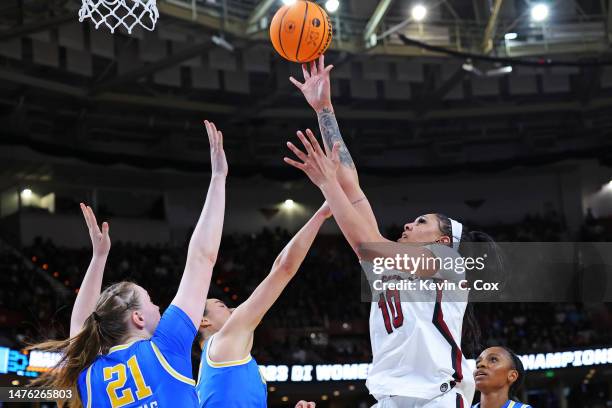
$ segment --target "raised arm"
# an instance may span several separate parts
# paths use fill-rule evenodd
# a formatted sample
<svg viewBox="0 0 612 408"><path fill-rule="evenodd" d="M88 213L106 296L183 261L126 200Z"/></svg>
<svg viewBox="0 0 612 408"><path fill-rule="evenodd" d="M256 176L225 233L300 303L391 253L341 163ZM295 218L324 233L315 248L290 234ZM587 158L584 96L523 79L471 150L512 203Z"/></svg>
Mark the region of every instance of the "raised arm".
<svg viewBox="0 0 612 408"><path fill-rule="evenodd" d="M182 309L190 318L196 328L200 325L209 288L213 267L216 261L220 244L225 210L225 185L228 168L223 146L223 137L222 132L217 130L212 122L205 121L206 130L209 138L211 159L211 179L205 203L189 244L185 269L176 295L172 303Z"/></svg>
<svg viewBox="0 0 612 408"><path fill-rule="evenodd" d="M330 207L335 219L343 234L357 255L362 260L371 260L376 257L391 257L398 253L398 247L389 245L372 247L363 244L380 243L394 243L381 236L379 232L363 221L341 187L337 177L337 170L340 163L339 152L340 146L338 142L333 145L330 158L324 153L313 134L307 139L301 132L298 135L306 151L306 154L288 141L288 146L302 162L298 162L289 158L284 158L285 162L305 172L313 183L320 188ZM431 252L423 247L417 246L402 246L401 253L416 258L420 257L427 258L434 256ZM421 276L432 275L435 271L423 268L411 272Z"/></svg>
<svg viewBox="0 0 612 408"><path fill-rule="evenodd" d="M285 162L305 172L314 184L321 189L331 209L337 223L349 243L360 259L360 246L365 243L386 241L381 235L371 224L365 222L349 199L339 183L337 172L340 165L340 160L339 156L340 144L337 142L333 145L331 155L333 159L327 157L312 134L308 134L308 140L302 132L298 132L298 136L305 148L307 153L302 152L289 141L287 145L303 163L284 157Z"/></svg>
<svg viewBox="0 0 612 408"><path fill-rule="evenodd" d="M369 224L378 230L378 225L374 213L368 200L360 186L356 166L342 137L331 100L330 73L334 65L325 66L324 55L322 55L317 62L313 61L310 66L310 71L306 64L302 65L304 84L290 76L290 81L302 92L306 99L317 115L320 130L324 143L325 150L329 154L334 144L339 142L339 158L340 166L338 170L338 180L350 201L355 207L359 215ZM313 134L308 128L305 133Z"/></svg>
<svg viewBox="0 0 612 408"><path fill-rule="evenodd" d="M109 234L109 225L105 221L102 225L102 230L98 225L92 208L81 203L80 206L88 229L93 251L91 260L80 288L73 307L70 324L70 337L72 337L80 331L85 321L93 311L100 295L105 264L109 253L111 244Z"/></svg>
<svg viewBox="0 0 612 408"><path fill-rule="evenodd" d="M327 218L331 217L331 212L326 203L321 207L289 242L277 257L268 275L259 285L245 302L235 309L229 319L220 331L216 334L211 353L217 361L224 361L242 358L250 352L252 334L264 316L278 298L288 283L296 274L311 246L320 228Z"/></svg>

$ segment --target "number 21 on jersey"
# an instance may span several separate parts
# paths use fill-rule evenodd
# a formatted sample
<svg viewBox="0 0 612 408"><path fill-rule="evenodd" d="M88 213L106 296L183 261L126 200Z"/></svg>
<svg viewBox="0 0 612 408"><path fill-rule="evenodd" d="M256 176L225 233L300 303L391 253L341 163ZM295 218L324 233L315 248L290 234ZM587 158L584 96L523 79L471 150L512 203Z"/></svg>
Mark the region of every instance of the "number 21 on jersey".
<svg viewBox="0 0 612 408"><path fill-rule="evenodd" d="M396 329L402 326L404 321L403 311L402 311L400 295L398 290L387 290L381 293L379 298L378 305L382 312L383 317L386 330L388 334L392 333L394 328Z"/></svg>
<svg viewBox="0 0 612 408"><path fill-rule="evenodd" d="M111 367L105 367L103 371L104 381L110 381L106 388L106 391L113 408L119 408L135 402L134 394L129 387L124 389L127 378L126 364L119 364ZM137 361L136 356L132 356L127 363L128 368L136 386L135 394L138 400L146 398L153 394L151 388L146 385L141 371ZM113 378L116 373L116 379Z"/></svg>

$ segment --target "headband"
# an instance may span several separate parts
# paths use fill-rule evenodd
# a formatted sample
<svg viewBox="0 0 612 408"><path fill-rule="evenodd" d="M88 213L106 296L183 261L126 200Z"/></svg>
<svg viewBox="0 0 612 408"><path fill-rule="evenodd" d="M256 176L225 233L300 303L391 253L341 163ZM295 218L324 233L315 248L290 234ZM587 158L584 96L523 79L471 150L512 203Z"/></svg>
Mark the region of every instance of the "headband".
<svg viewBox="0 0 612 408"><path fill-rule="evenodd" d="M453 249L458 250L461 240L461 238L463 230L463 225L460 223L450 218L449 218L451 225L452 241L452 245Z"/></svg>

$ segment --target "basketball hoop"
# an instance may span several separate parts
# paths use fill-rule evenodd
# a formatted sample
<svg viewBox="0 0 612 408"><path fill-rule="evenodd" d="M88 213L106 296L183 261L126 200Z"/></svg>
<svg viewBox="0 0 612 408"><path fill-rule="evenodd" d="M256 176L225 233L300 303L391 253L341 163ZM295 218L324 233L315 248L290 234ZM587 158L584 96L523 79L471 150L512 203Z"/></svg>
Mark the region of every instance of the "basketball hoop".
<svg viewBox="0 0 612 408"><path fill-rule="evenodd" d="M153 31L156 23L159 17L159 13L156 4L156 0L82 0L82 6L79 11L79 21L82 22L89 17L95 25L96 30L100 25L104 24L109 28L112 34L119 27L124 26L130 35L135 26L138 25L149 31Z"/></svg>

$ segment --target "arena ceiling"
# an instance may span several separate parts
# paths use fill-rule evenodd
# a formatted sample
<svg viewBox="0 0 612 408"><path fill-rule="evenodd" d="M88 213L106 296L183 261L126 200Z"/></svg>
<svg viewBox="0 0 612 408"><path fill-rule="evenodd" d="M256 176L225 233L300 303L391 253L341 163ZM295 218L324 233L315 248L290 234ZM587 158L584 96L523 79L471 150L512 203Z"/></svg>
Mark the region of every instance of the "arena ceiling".
<svg viewBox="0 0 612 408"><path fill-rule="evenodd" d="M355 156L367 169L499 166L576 157L610 158L612 119L612 72L610 49L612 38L612 4L606 1L559 0L551 4L551 18L544 24L534 24L529 17L530 3L522 0L451 0L432 2L425 22L417 23L410 19L411 2L403 0L341 0L340 10L332 15L334 38L327 60L333 64L333 93L341 126ZM200 127L200 119L211 118L227 129L227 144L234 154L234 162L246 169L280 166L279 158L284 152L284 142L297 128L316 127L316 120L287 78L300 73L298 65L281 60L268 44L267 27L281 0L158 0L161 17L155 32L111 33L77 21L78 1L6 0L0 7L0 114L5 125L0 135L0 145L24 145L43 153L139 164L153 160L159 165L190 169L208 148ZM513 59L509 61L484 61L474 55ZM498 69L512 66L512 73L499 74ZM517 35L512 41L505 36L511 32ZM414 42L406 44L399 33Z"/></svg>

